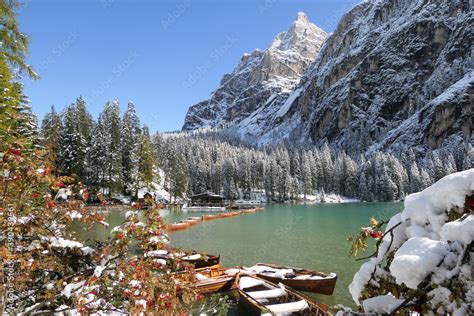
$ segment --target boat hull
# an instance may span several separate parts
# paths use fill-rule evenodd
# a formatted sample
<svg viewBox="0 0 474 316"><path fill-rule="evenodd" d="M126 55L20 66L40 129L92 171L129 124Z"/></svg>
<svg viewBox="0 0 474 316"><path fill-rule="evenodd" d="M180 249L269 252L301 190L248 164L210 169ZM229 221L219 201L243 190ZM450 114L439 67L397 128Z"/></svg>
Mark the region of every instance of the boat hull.
<svg viewBox="0 0 474 316"><path fill-rule="evenodd" d="M255 209L247 209L249 210L244 210L243 213L248 214L254 213L258 211Z"/></svg>
<svg viewBox="0 0 474 316"><path fill-rule="evenodd" d="M320 294L328 295L332 295L334 291L337 280L337 276L333 278L329 279L311 280L304 280L282 279L273 277L263 274L257 274L257 276L268 281L275 283L282 283L296 290L301 291L310 292Z"/></svg>
<svg viewBox="0 0 474 316"><path fill-rule="evenodd" d="M198 224L200 222L197 220L186 220L186 223L190 224L188 225L190 226Z"/></svg>
<svg viewBox="0 0 474 316"><path fill-rule="evenodd" d="M220 264L220 256L209 256L206 260L202 258L198 259L188 259L183 261L187 261L186 262L194 265L195 269L199 269L214 266Z"/></svg>
<svg viewBox="0 0 474 316"><path fill-rule="evenodd" d="M310 307L310 309L303 312L294 315L311 315L324 316L333 315L329 312L329 308L327 305L315 302L310 298L287 287L285 287L286 295L288 297L292 297L299 300L306 300ZM261 315L268 312L264 305L258 302L248 295L247 295L245 291L241 289L237 286L237 290L239 297L239 304L244 308L245 308L249 315ZM277 283L270 282L265 280L274 287L278 287ZM237 277L237 284L239 280Z"/></svg>
<svg viewBox="0 0 474 316"><path fill-rule="evenodd" d="M337 279L337 274L333 277L328 277L328 275L317 271L312 271L308 270L281 266L270 264L262 263L258 263L257 266L266 266L277 269L293 269L301 274L306 274L321 275L324 279L309 280L285 279L274 277L261 273L257 273L257 276L268 281L275 283L282 283L296 290L315 293L320 294L328 295L332 295L334 291L336 285Z"/></svg>
<svg viewBox="0 0 474 316"><path fill-rule="evenodd" d="M224 278L215 279L208 281L198 282L194 287L199 293L204 294L210 294L229 290L233 287L235 279L234 277L222 277Z"/></svg>
<svg viewBox="0 0 474 316"><path fill-rule="evenodd" d="M167 226L167 230L170 231L184 230L188 228L189 228L190 224L188 223L175 223Z"/></svg>
<svg viewBox="0 0 474 316"><path fill-rule="evenodd" d="M202 220L211 220L216 219L220 216L216 215L203 215L202 218Z"/></svg>

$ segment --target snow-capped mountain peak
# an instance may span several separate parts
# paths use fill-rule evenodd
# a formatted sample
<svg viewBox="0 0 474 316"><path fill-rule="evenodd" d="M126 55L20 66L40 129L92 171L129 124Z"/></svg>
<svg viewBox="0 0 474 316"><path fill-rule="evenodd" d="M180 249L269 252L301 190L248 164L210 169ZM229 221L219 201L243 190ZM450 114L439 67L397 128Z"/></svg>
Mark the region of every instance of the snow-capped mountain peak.
<svg viewBox="0 0 474 316"><path fill-rule="evenodd" d="M266 51L255 50L251 53L244 54L239 63L231 74L225 74L221 80L220 87L213 92L208 100L203 101L191 107L187 113L183 130L189 130L207 127L229 126L238 123L254 113L260 111L269 104L270 99L274 100L277 96L282 97L293 90L308 67L313 63L326 36L325 32L310 22L306 14L299 12L288 31L278 34ZM274 113L279 109L273 109Z"/></svg>

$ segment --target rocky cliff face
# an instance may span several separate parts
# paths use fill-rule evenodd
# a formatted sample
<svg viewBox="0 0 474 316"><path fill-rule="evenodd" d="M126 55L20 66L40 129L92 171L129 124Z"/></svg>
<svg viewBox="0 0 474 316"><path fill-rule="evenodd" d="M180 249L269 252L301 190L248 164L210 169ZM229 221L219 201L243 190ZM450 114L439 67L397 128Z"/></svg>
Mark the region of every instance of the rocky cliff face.
<svg viewBox="0 0 474 316"><path fill-rule="evenodd" d="M441 147L448 143L471 139L472 99L474 86L472 44L473 11L468 1L392 0L366 1L355 7L343 17L334 33L325 43L318 58L306 76L301 88L304 92L291 106L295 114L300 116L303 123L302 139L319 143L328 142L348 151L357 152L375 149L401 149L407 146L423 149Z"/></svg>
<svg viewBox="0 0 474 316"><path fill-rule="evenodd" d="M273 98L263 98L265 104L242 116L229 127L244 138L258 144L277 143L284 139L321 144L327 142L335 147L353 153L359 153L374 150L399 150L409 146L422 151L465 142L472 141L472 110L474 86L472 35L474 14L469 0L374 0L363 2L344 15L333 34L326 40L316 60L305 73L300 83L289 93L278 94Z"/></svg>
<svg viewBox="0 0 474 316"><path fill-rule="evenodd" d="M293 90L300 80L304 72L314 61L326 36L324 32L309 21L304 13L299 13L288 31L278 34L266 51L255 50L250 54L245 54L238 65L231 74L223 75L219 88L212 93L209 99L196 104L189 109L185 119L183 130L190 130L198 128L228 126L235 124L252 115L255 111L260 110L281 95L286 95Z"/></svg>

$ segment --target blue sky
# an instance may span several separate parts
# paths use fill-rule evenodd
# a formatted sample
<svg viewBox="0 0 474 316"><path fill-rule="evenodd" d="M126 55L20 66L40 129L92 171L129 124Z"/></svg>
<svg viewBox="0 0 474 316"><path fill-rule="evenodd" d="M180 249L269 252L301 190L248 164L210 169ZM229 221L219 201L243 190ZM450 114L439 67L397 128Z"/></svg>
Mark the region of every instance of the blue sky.
<svg viewBox="0 0 474 316"><path fill-rule="evenodd" d="M169 131L181 129L188 107L206 98L217 87L223 74L231 72L243 54L256 48L265 49L279 32L286 31L300 10L305 12L311 21L329 33L333 31L342 15L361 0L156 0L23 0L25 5L19 12L20 28L31 37L30 54L27 59L43 79L36 81L25 80L25 91L31 101L33 109L40 119L54 104L59 111L82 95L95 118L107 100L119 99L123 110L129 100L134 102L142 122L148 124L152 131Z"/></svg>

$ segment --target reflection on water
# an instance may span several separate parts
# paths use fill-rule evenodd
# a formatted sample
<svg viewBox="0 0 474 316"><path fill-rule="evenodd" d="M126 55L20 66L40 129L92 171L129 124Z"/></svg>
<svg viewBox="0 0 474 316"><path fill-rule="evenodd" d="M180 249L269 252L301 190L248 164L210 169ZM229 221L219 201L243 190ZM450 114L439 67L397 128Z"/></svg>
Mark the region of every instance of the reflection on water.
<svg viewBox="0 0 474 316"><path fill-rule="evenodd" d="M329 305L341 304L355 306L347 289L354 274L362 263L348 256L350 245L346 240L348 235L358 233L361 226L367 226L371 216L381 219L388 219L402 208L402 203L350 203L346 204L286 205L271 205L266 207L265 211L228 218L205 221L186 230L172 233L170 237L173 246L194 249L211 254L220 254L222 262L225 266L250 265L260 262L281 264L329 272L338 273L338 282L333 296L315 295L318 300ZM110 229L123 222L125 211L112 211L108 216L109 227L97 226L87 232L81 231L78 226L74 227L80 239L103 240L108 238ZM193 213L171 212L167 210L159 210L167 223L193 216L199 216L206 213ZM370 245L367 255L373 250Z"/></svg>

